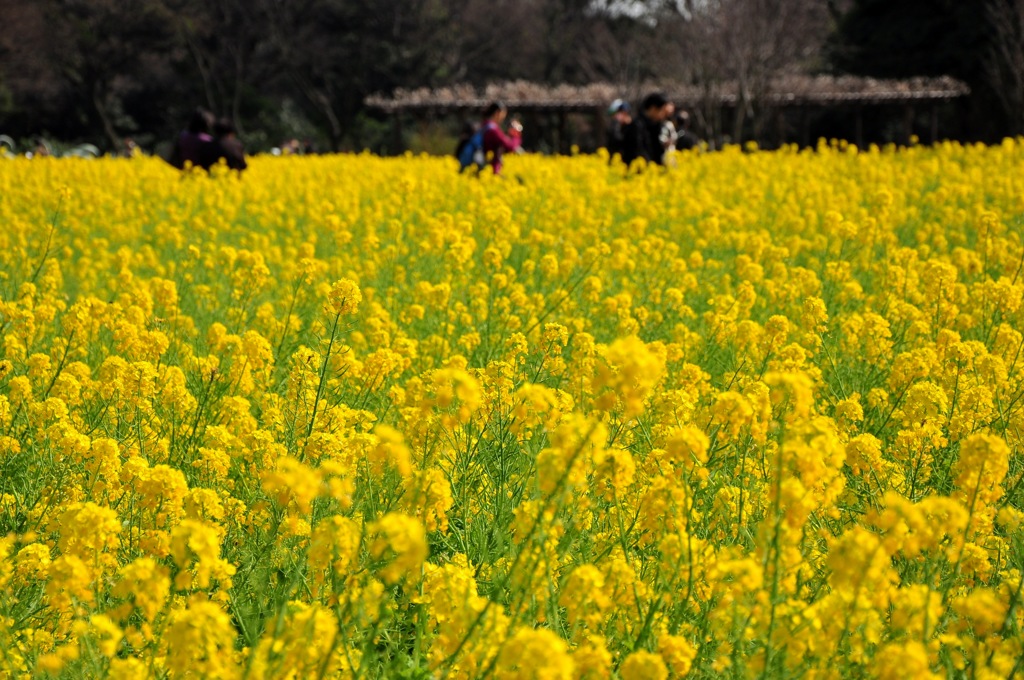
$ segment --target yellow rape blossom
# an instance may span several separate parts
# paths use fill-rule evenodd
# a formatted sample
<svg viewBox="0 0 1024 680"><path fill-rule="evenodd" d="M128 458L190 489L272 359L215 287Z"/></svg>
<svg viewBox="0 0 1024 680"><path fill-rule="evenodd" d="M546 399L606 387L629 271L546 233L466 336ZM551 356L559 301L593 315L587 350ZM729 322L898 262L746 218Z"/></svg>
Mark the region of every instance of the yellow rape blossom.
<svg viewBox="0 0 1024 680"><path fill-rule="evenodd" d="M460 176L449 158L349 156L254 157L244 179L177 173L158 159L0 159L0 634L0 677L447 677L656 678L679 677L929 677L948 671L974 677L1009 677L1019 668L1024 449L1024 240L1018 230L1024 192L1024 143L857 148L843 143L682 156L672 169L623 177L602 155L559 158L518 155L507 166L523 183Z"/></svg>

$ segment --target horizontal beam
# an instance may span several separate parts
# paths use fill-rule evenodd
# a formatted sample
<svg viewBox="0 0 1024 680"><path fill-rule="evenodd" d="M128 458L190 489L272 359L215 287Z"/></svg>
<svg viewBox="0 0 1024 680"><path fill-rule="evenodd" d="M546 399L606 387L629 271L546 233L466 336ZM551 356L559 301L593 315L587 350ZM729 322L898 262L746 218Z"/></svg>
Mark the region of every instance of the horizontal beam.
<svg viewBox="0 0 1024 680"><path fill-rule="evenodd" d="M841 93L809 96L792 94L770 95L758 101L780 108L815 107L826 107L838 105L849 105L878 106L905 103L938 102L950 101L963 97L965 93L936 91L913 93L879 93L868 96ZM481 110L489 104L490 100L464 100L452 102L426 101L409 102L368 99L366 103L369 107L390 113L411 111L428 112L456 112ZM504 100L507 106L518 111L589 113L597 110L604 111L607 107L607 102L590 101L565 103L561 102L526 100L522 101ZM742 101L738 96L726 95L706 100L671 98L678 106L693 107L709 104L728 107L736 107Z"/></svg>
<svg viewBox="0 0 1024 680"><path fill-rule="evenodd" d="M856 105L876 105L950 101L969 95L970 89L960 81L947 77L900 80L878 80L848 76L836 77L797 76L774 81L758 96L743 100L735 83L720 83L709 89L688 85L665 88L671 100L678 105L689 107L711 105L734 107L745 101L755 101L777 107ZM434 90L400 90L391 96L373 95L365 99L366 106L387 112L406 111L433 111L442 112L480 110L496 99L515 109L545 112L582 113L605 109L609 103L627 89L613 84L597 83L583 87L559 86L555 87L519 82L494 85L482 91L466 86L456 86Z"/></svg>

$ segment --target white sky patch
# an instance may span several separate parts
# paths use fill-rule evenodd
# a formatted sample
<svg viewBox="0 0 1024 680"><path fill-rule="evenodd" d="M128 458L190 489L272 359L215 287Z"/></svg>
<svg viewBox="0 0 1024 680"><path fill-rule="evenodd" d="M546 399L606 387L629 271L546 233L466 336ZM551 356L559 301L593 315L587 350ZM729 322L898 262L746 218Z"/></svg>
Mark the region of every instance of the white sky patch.
<svg viewBox="0 0 1024 680"><path fill-rule="evenodd" d="M689 20L693 10L698 10L708 5L713 0L593 0L590 6L592 11L603 13L615 17L627 17L653 24L657 22L658 14L666 10L673 10Z"/></svg>

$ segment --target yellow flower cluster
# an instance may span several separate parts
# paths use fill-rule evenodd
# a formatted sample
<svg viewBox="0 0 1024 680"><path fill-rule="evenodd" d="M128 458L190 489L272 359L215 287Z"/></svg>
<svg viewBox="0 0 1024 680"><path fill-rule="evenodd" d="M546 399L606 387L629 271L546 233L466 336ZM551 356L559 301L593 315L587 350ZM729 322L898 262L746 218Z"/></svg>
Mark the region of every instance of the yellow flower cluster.
<svg viewBox="0 0 1024 680"><path fill-rule="evenodd" d="M350 156L254 160L246 175L181 175L155 159L0 161L0 626L0 677L223 678L380 678L1014 677L1024 665L1024 140L995 146L866 149L822 143L817 150L681 155L672 171L625 176L599 157L509 159L505 179L459 177L450 158Z"/></svg>

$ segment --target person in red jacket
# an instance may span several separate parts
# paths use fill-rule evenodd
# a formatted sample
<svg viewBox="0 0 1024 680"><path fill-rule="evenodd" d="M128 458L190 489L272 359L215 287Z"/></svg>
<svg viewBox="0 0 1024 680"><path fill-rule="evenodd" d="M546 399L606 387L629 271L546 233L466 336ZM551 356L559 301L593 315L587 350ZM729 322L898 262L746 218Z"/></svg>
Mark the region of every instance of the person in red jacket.
<svg viewBox="0 0 1024 680"><path fill-rule="evenodd" d="M484 110L483 133L483 150L495 174L500 175L503 165L502 159L505 152L518 152L521 148L522 125L515 118L510 121L508 135L502 131L501 126L507 116L507 108L503 103L498 101L492 103Z"/></svg>

